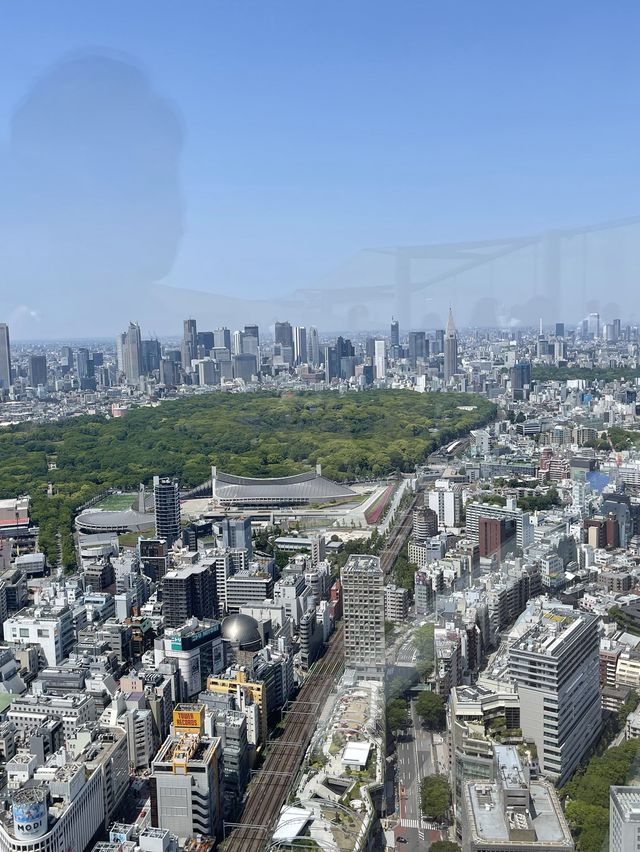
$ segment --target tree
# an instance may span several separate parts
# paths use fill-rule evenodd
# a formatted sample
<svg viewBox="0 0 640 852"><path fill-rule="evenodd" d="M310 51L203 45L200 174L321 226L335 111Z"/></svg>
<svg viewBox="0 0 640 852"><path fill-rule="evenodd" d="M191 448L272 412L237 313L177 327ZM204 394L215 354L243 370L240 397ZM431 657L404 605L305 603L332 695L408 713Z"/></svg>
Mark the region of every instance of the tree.
<svg viewBox="0 0 640 852"><path fill-rule="evenodd" d="M438 693L425 691L421 692L416 702L416 710L419 715L428 728L438 730L443 730L446 720L445 706L443 698Z"/></svg>
<svg viewBox="0 0 640 852"><path fill-rule="evenodd" d="M394 578L397 585L408 590L413 594L415 581L415 573L418 567L414 564L409 562L403 555L399 555L394 566Z"/></svg>
<svg viewBox="0 0 640 852"><path fill-rule="evenodd" d="M450 805L451 790L447 778L443 775L426 776L420 783L420 791L421 809L424 816L438 820L443 820L447 815Z"/></svg>
<svg viewBox="0 0 640 852"><path fill-rule="evenodd" d="M433 670L435 649L434 642L434 624L427 624L420 627L415 633L413 639L414 644L418 653L416 663L416 668L419 674L423 679L427 679L431 674Z"/></svg>
<svg viewBox="0 0 640 852"><path fill-rule="evenodd" d="M408 725L407 704L401 699L397 698L388 702L386 712L387 725L392 732L398 732L406 729Z"/></svg>
<svg viewBox="0 0 640 852"><path fill-rule="evenodd" d="M445 840L441 840L430 844L430 852L461 852L461 848L457 843L450 841Z"/></svg>

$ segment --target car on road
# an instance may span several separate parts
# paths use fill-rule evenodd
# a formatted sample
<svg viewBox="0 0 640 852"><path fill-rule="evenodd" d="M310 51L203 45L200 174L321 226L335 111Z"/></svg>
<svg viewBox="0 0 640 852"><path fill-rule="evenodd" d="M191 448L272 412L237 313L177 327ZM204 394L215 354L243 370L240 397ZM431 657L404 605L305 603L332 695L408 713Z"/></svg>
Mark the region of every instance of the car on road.
<svg viewBox="0 0 640 852"><path fill-rule="evenodd" d="M409 843L408 842L407 838L401 835L397 837L397 842L403 844Z"/></svg>

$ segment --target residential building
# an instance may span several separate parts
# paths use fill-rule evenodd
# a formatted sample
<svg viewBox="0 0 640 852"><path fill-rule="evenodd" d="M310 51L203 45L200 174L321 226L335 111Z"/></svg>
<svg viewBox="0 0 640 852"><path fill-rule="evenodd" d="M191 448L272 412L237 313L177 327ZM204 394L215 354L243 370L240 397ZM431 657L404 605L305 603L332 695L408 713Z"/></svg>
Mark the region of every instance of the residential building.
<svg viewBox="0 0 640 852"><path fill-rule="evenodd" d="M384 611L385 619L394 622L402 622L407 618L409 605L409 595L407 589L399 587L394 584L388 584L384 590Z"/></svg>
<svg viewBox="0 0 640 852"><path fill-rule="evenodd" d="M381 568L379 557L368 555L352 555L341 570L341 582L343 594L344 639L345 667L355 669L364 679L368 676L383 677L385 662L384 600L384 574Z"/></svg>
<svg viewBox="0 0 640 852"><path fill-rule="evenodd" d="M155 522L157 538L165 539L169 548L174 542L180 538L181 529L180 522L180 500L178 483L170 478L162 478L155 476L154 482Z"/></svg>

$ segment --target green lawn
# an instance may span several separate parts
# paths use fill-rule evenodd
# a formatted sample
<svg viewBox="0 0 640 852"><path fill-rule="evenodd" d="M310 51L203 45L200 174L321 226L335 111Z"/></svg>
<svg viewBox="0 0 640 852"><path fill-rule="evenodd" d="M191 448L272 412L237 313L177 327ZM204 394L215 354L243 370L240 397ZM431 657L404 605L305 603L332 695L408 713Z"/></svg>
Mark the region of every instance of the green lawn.
<svg viewBox="0 0 640 852"><path fill-rule="evenodd" d="M113 511L123 510L131 507L136 497L136 493L127 493L125 494L111 494L98 503L95 508Z"/></svg>

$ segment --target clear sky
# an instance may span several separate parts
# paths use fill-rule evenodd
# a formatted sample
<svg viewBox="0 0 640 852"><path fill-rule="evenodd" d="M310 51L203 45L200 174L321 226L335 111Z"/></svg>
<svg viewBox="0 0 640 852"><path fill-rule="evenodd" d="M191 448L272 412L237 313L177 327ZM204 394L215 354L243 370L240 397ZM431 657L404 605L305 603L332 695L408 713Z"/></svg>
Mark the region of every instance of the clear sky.
<svg viewBox="0 0 640 852"><path fill-rule="evenodd" d="M145 274L172 286L249 297L279 295L332 280L349 259L366 247L500 237L639 214L640 206L640 4L621 0L612 3L564 0L443 2L402 0L190 0L184 3L162 0L0 1L0 156L10 173L3 214L12 234L0 247L0 296L5 291L17 328L26 335L42 321L38 295L59 286L63 277L100 289L122 274L107 240L120 239L92 221L108 243L97 245L82 230L87 201L76 202L87 191L106 219L122 217L124 231L131 231L126 219L143 195L145 205L169 210L150 239L163 243ZM155 119L135 124L147 107L104 107L100 79L88 99L51 115L42 104L52 96L47 81L64 91L75 90L78 67L58 86L55 69L74 59L98 56L141 69L146 101L159 97L172 119L161 120L164 163L119 168L143 135L157 133ZM50 261L51 245L39 243L50 219L79 236L85 248L78 277L73 248ZM100 324L79 310L63 327L98 332ZM106 147L95 162L83 162L87 142ZM114 187L113 174L123 174L133 200ZM152 186L160 173L167 189L158 199ZM85 124L80 142L74 139L76 119ZM30 105L20 131L19 107ZM42 214L35 230L32 226L34 205ZM100 175L86 178L97 163Z"/></svg>

